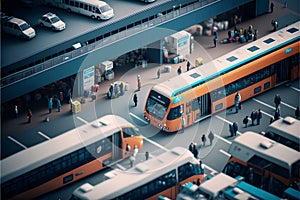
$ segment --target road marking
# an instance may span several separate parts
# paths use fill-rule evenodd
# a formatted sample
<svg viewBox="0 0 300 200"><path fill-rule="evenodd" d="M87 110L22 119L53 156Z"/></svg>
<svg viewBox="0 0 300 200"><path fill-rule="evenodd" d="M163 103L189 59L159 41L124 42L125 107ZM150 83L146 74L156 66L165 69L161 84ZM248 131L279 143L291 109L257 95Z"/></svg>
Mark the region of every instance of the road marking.
<svg viewBox="0 0 300 200"><path fill-rule="evenodd" d="M275 107L261 101L255 98L252 98L253 100L257 102L270 108L274 110L275 110Z"/></svg>
<svg viewBox="0 0 300 200"><path fill-rule="evenodd" d="M261 110L261 113L266 115L270 117L273 117L273 115L267 113Z"/></svg>
<svg viewBox="0 0 300 200"><path fill-rule="evenodd" d="M300 92L300 89L296 88L297 87L290 86L290 88L298 92Z"/></svg>
<svg viewBox="0 0 300 200"><path fill-rule="evenodd" d="M286 103L281 101L281 105L282 104L294 110L296 110L296 107L294 107Z"/></svg>
<svg viewBox="0 0 300 200"><path fill-rule="evenodd" d="M150 143L166 151L168 151L170 150L161 145L143 136L143 140L144 139Z"/></svg>
<svg viewBox="0 0 300 200"><path fill-rule="evenodd" d="M117 167L124 171L126 170L126 168L119 164L116 164Z"/></svg>
<svg viewBox="0 0 300 200"><path fill-rule="evenodd" d="M37 132L37 133L47 139L50 140L51 138L47 136L47 135L40 131Z"/></svg>
<svg viewBox="0 0 300 200"><path fill-rule="evenodd" d="M78 116L76 118L86 124L90 123L89 122Z"/></svg>
<svg viewBox="0 0 300 200"><path fill-rule="evenodd" d="M232 145L232 142L218 135L214 134L217 138L222 140L230 145L231 143Z"/></svg>
<svg viewBox="0 0 300 200"><path fill-rule="evenodd" d="M221 117L217 115L215 115L216 117L220 119L229 124L231 124L233 123L229 121L224 118ZM237 130L237 134L241 135L242 133L238 131Z"/></svg>
<svg viewBox="0 0 300 200"><path fill-rule="evenodd" d="M231 157L231 154L230 154L222 149L219 149L219 153L220 152L224 154L229 157Z"/></svg>
<svg viewBox="0 0 300 200"><path fill-rule="evenodd" d="M211 171L213 172L211 173L215 173L213 174L218 173L217 170L214 169L203 163L202 166L203 164L204 168L206 168Z"/></svg>
<svg viewBox="0 0 300 200"><path fill-rule="evenodd" d="M27 149L27 147L12 137L10 136L7 137L11 140L25 149Z"/></svg>
<svg viewBox="0 0 300 200"><path fill-rule="evenodd" d="M147 125L150 124L136 115L130 112L129 114L133 117Z"/></svg>

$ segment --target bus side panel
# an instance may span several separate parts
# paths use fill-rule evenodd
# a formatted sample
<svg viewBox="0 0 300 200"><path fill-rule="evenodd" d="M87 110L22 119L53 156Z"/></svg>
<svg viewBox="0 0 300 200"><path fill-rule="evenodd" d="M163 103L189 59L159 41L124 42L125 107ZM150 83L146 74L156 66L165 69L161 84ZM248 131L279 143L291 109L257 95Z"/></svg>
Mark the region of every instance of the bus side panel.
<svg viewBox="0 0 300 200"><path fill-rule="evenodd" d="M174 186L172 187L167 189L159 193L155 194L155 195L148 198L146 199L149 200L157 200L159 196L168 197L166 198L175 199L176 197L176 186Z"/></svg>
<svg viewBox="0 0 300 200"><path fill-rule="evenodd" d="M78 180L94 173L107 167L102 165L102 163L105 160L111 158L112 154L113 153L110 153L102 157L75 169L49 181L37 187L20 194L12 198L13 199L31 199L35 197L37 197L41 195L59 188L74 182ZM63 179L68 176L72 175L73 173L73 179L66 183L63 183Z"/></svg>

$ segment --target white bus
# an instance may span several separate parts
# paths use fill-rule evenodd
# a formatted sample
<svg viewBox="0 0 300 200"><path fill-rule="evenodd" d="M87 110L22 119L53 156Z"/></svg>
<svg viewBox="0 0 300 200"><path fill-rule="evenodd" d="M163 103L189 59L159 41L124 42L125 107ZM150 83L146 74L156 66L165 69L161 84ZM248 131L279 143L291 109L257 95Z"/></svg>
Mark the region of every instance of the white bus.
<svg viewBox="0 0 300 200"><path fill-rule="evenodd" d="M201 183L204 176L204 170L198 160L194 158L193 154L188 150L182 147L176 147L171 150L138 164L131 168L125 171L117 170L112 171L114 175L109 179L94 186L88 183L86 183L74 190L71 199L74 200L91 200L114 199L122 200L135 199L157 199L160 195L171 199L175 199L179 191L179 186L187 182L200 181Z"/></svg>
<svg viewBox="0 0 300 200"><path fill-rule="evenodd" d="M300 185L300 152L297 151L282 144L254 132L248 131L239 136L233 140L228 152L231 156L226 165L223 172L232 177L242 176L245 177L245 181L255 186L265 190L280 197L285 189L291 186L297 189Z"/></svg>
<svg viewBox="0 0 300 200"><path fill-rule="evenodd" d="M261 133L267 137L280 143L285 145L298 151L300 151L300 135L299 131L300 127L300 121L292 117L288 116L289 117L282 118L273 122L267 127L266 132Z"/></svg>
<svg viewBox="0 0 300 200"><path fill-rule="evenodd" d="M141 150L143 143L143 138L140 134L137 128L125 119L115 115L107 115L92 122L70 130L56 137L16 153L0 161L1 167L1 195L2 199L32 199L41 195L69 184L105 168L115 162L117 162L129 156L126 152L126 144L130 145L132 150L135 145Z"/></svg>
<svg viewBox="0 0 300 200"><path fill-rule="evenodd" d="M67 10L68 12L72 12L77 13L91 17L92 19L103 20L107 20L113 17L114 16L114 12L113 10L106 2L98 0L44 0L44 4L49 6L53 6L61 8Z"/></svg>

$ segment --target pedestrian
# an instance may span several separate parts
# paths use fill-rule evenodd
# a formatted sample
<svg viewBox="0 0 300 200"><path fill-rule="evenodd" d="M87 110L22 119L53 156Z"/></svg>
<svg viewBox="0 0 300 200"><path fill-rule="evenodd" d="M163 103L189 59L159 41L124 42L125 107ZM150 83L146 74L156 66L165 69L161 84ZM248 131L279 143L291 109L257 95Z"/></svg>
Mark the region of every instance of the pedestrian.
<svg viewBox="0 0 300 200"><path fill-rule="evenodd" d="M32 119L32 113L31 109L28 108L27 113L28 124L29 123L31 123Z"/></svg>
<svg viewBox="0 0 300 200"><path fill-rule="evenodd" d="M233 136L234 134L233 125L231 124L229 124L229 128L230 136Z"/></svg>
<svg viewBox="0 0 300 200"><path fill-rule="evenodd" d="M276 109L275 112L274 117L274 121L279 119L280 118L280 114L279 109Z"/></svg>
<svg viewBox="0 0 300 200"><path fill-rule="evenodd" d="M251 113L250 117L252 122L252 126L254 126L254 121L256 120L257 116L257 114L255 110L254 109Z"/></svg>
<svg viewBox="0 0 300 200"><path fill-rule="evenodd" d="M124 95L125 91L124 83L121 81L119 86L120 90L120 94L123 95Z"/></svg>
<svg viewBox="0 0 300 200"><path fill-rule="evenodd" d="M15 104L14 111L15 117L17 118L19 113L18 108L17 104L16 106Z"/></svg>
<svg viewBox="0 0 300 200"><path fill-rule="evenodd" d="M149 152L147 150L145 153L145 159L148 160L149 158Z"/></svg>
<svg viewBox="0 0 300 200"><path fill-rule="evenodd" d="M272 20L271 23L273 26L273 31L276 31L278 27L278 22L276 20Z"/></svg>
<svg viewBox="0 0 300 200"><path fill-rule="evenodd" d="M116 82L114 85L114 94L115 98L119 97L120 93L120 88Z"/></svg>
<svg viewBox="0 0 300 200"><path fill-rule="evenodd" d="M131 149L130 145L128 144L126 144L126 150L125 148L126 153L125 151L126 155L130 153Z"/></svg>
<svg viewBox="0 0 300 200"><path fill-rule="evenodd" d="M257 118L257 125L260 125L260 121L262 117L261 109L258 109L256 112L257 116L256 120Z"/></svg>
<svg viewBox="0 0 300 200"><path fill-rule="evenodd" d="M186 66L187 67L187 71L191 70L190 69L190 62L188 60Z"/></svg>
<svg viewBox="0 0 300 200"><path fill-rule="evenodd" d="M257 40L258 35L258 31L259 30L255 29L253 39L253 41Z"/></svg>
<svg viewBox="0 0 300 200"><path fill-rule="evenodd" d="M217 45L217 40L218 40L215 36L213 40L214 46L215 48Z"/></svg>
<svg viewBox="0 0 300 200"><path fill-rule="evenodd" d="M134 164L135 158L133 154L132 154L129 159L130 161L130 167L132 168Z"/></svg>
<svg viewBox="0 0 300 200"><path fill-rule="evenodd" d="M179 76L182 72L182 67L180 65L179 68L177 69L177 73Z"/></svg>
<svg viewBox="0 0 300 200"><path fill-rule="evenodd" d="M135 145L133 151L133 156L136 157L137 156L139 149L138 151L137 145Z"/></svg>
<svg viewBox="0 0 300 200"><path fill-rule="evenodd" d="M247 115L243 120L243 124L245 125L245 128L247 128L248 122L249 120Z"/></svg>
<svg viewBox="0 0 300 200"><path fill-rule="evenodd" d="M275 3L271 2L270 9L270 13L273 13L274 9L274 4Z"/></svg>
<svg viewBox="0 0 300 200"><path fill-rule="evenodd" d="M232 124L233 128L234 136L238 135L237 134L238 128L238 123L237 122L233 122L233 126Z"/></svg>
<svg viewBox="0 0 300 200"><path fill-rule="evenodd" d="M138 99L136 92L133 97L134 105L134 107L137 107Z"/></svg>
<svg viewBox="0 0 300 200"><path fill-rule="evenodd" d="M193 152L192 152L195 158L198 159L198 154L199 152L197 148L197 143L194 143L194 145Z"/></svg>
<svg viewBox="0 0 300 200"><path fill-rule="evenodd" d="M59 113L61 110L61 102L58 98L57 101L57 107Z"/></svg>
<svg viewBox="0 0 300 200"><path fill-rule="evenodd" d="M184 132L185 124L185 119L183 114L182 113L181 122L181 132L183 133Z"/></svg>
<svg viewBox="0 0 300 200"><path fill-rule="evenodd" d="M52 111L53 106L53 102L52 98L50 98L48 104L49 113L53 112Z"/></svg>
<svg viewBox="0 0 300 200"><path fill-rule="evenodd" d="M137 75L137 79L138 91L140 91L141 87L141 76L139 75Z"/></svg>
<svg viewBox="0 0 300 200"><path fill-rule="evenodd" d="M276 94L274 98L275 107L276 111L281 103L281 98L279 94Z"/></svg>
<svg viewBox="0 0 300 200"><path fill-rule="evenodd" d="M193 153L194 147L195 149L194 142L190 142L192 143L189 145L189 151Z"/></svg>
<svg viewBox="0 0 300 200"><path fill-rule="evenodd" d="M206 140L206 135L204 133L201 138L203 145L204 147L206 143L207 138Z"/></svg>
<svg viewBox="0 0 300 200"><path fill-rule="evenodd" d="M300 113L299 106L298 106L295 111L295 115L296 119L298 119L300 115Z"/></svg>
<svg viewBox="0 0 300 200"><path fill-rule="evenodd" d="M212 131L210 131L208 137L210 141L210 145L212 145L214 137L214 133L213 135Z"/></svg>
<svg viewBox="0 0 300 200"><path fill-rule="evenodd" d="M241 106L240 102L241 104L241 96L239 92L237 92L235 96L235 100L234 98L235 103L236 113L238 113L238 109L239 110Z"/></svg>
<svg viewBox="0 0 300 200"><path fill-rule="evenodd" d="M161 69L158 69L157 74L157 79L161 78L160 77L160 73L161 75L160 70Z"/></svg>

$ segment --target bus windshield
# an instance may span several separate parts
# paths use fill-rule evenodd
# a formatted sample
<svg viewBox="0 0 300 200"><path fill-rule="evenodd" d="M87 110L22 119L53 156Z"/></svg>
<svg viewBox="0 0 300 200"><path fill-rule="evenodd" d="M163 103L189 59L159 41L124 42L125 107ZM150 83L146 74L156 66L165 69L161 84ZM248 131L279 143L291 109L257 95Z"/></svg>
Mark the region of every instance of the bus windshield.
<svg viewBox="0 0 300 200"><path fill-rule="evenodd" d="M123 128L122 131L123 129L124 137L128 137L139 136L140 134L137 128Z"/></svg>
<svg viewBox="0 0 300 200"><path fill-rule="evenodd" d="M108 11L113 9L108 5L105 5L101 7L100 8L101 13L107 12Z"/></svg>
<svg viewBox="0 0 300 200"><path fill-rule="evenodd" d="M170 101L169 99L162 95L152 90L153 91L151 91L146 104L146 110L147 112L160 120L162 120L164 117L168 108Z"/></svg>

